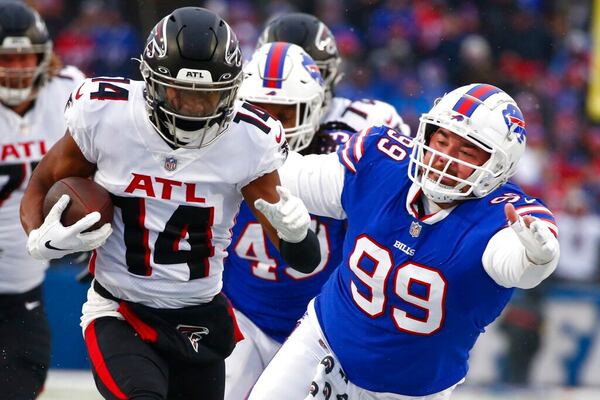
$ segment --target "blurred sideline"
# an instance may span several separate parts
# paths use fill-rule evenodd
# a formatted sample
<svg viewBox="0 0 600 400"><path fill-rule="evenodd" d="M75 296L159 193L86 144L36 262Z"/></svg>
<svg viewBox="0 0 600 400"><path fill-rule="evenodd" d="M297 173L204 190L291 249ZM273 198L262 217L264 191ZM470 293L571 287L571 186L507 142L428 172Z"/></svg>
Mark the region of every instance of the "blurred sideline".
<svg viewBox="0 0 600 400"><path fill-rule="evenodd" d="M501 386L487 387L478 387L465 385L457 389L451 400L560 400L595 400L600 399L600 389L580 389L547 387L543 388L518 389ZM89 371L69 370L50 370L45 391L38 400L102 400L102 398L96 391L92 376Z"/></svg>

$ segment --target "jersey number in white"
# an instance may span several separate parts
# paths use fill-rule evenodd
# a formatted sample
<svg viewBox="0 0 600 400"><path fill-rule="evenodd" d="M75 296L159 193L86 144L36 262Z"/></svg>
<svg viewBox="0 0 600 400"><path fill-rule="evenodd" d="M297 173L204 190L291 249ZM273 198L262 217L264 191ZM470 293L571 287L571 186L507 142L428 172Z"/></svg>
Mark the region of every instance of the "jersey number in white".
<svg viewBox="0 0 600 400"><path fill-rule="evenodd" d="M397 268L393 281L393 294L415 307L423 311L420 316L412 315L408 312L394 306L391 307L392 319L398 330L420 335L430 335L441 328L444 318L444 307L446 288L446 282L440 272L434 269L411 262L407 262ZM354 249L349 259L349 266L355 278L368 288L368 293L364 293L353 280L350 285L352 297L357 306L368 315L374 318L383 315L386 311L388 277L394 268L392 256L390 250L380 245L367 236L360 236L356 241ZM363 258L368 258L371 262L372 268L370 273L361 267ZM425 295L414 292L415 284L425 288Z"/></svg>
<svg viewBox="0 0 600 400"><path fill-rule="evenodd" d="M387 134L388 137L384 137L379 140L377 144L377 149L396 161L400 161L406 158L407 154L407 149L412 148L413 144L412 139L402 134L397 131L392 129L388 129ZM389 139L393 139L393 141Z"/></svg>
<svg viewBox="0 0 600 400"><path fill-rule="evenodd" d="M251 270L253 275L259 278L272 281L279 280L276 269L277 265L276 259L272 258L269 254L267 244L267 238L260 224L256 222L253 222L248 224L242 232L233 249L239 258L247 260L251 262ZM313 272L306 274L300 272L290 267L285 268L284 273L294 279L304 279L316 275L324 269L328 261L330 248L329 243L329 234L326 224L319 224L319 230L315 229L316 220L311 220L311 229L316 232L319 242L322 256L320 263Z"/></svg>

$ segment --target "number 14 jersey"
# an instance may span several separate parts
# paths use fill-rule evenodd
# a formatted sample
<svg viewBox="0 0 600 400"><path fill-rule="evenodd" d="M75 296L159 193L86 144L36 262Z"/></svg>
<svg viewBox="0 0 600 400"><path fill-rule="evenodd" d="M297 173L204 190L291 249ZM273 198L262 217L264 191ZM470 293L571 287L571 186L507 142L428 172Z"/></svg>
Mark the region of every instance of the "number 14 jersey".
<svg viewBox="0 0 600 400"><path fill-rule="evenodd" d="M259 113L246 103L236 102L233 122L212 144L200 149L172 149L163 141L149 121L145 107L144 83L123 78L95 78L86 80L74 93L65 114L70 132L87 160L98 166L93 179L111 193L115 207L113 233L104 245L96 250L90 262L90 268L99 282L116 297L158 308L177 308L207 302L221 290L222 266L231 237L231 229L242 199L241 189L255 179L278 168L287 156L287 145L279 122Z"/></svg>

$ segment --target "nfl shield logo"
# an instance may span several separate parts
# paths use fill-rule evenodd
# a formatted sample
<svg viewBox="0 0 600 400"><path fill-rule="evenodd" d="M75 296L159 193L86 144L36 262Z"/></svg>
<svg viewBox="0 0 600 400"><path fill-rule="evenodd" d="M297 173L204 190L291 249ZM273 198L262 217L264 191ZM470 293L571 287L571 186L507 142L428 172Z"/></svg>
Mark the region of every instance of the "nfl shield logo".
<svg viewBox="0 0 600 400"><path fill-rule="evenodd" d="M418 222L414 221L413 221L410 226L409 233L411 236L415 238L419 236L421 232L422 227Z"/></svg>
<svg viewBox="0 0 600 400"><path fill-rule="evenodd" d="M177 160L175 157L169 156L170 157L166 157L164 166L167 171L174 171L177 167Z"/></svg>

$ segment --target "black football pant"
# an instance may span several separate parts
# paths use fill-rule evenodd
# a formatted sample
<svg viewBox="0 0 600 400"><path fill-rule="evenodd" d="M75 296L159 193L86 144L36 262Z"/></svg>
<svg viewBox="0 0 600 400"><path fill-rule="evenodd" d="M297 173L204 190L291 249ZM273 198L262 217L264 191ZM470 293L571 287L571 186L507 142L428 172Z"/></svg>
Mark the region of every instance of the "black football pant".
<svg viewBox="0 0 600 400"><path fill-rule="evenodd" d="M50 330L43 303L41 286L22 294L0 294L0 397L4 400L28 400L35 399L42 391L47 374L50 357Z"/></svg>
<svg viewBox="0 0 600 400"><path fill-rule="evenodd" d="M167 354L161 354L149 344L141 339L132 327L125 321L110 317L96 319L86 330L86 344L93 367L94 378L98 389L105 399L156 400L160 399L179 400L222 400L224 395L225 365L223 360L208 364L191 364L175 360Z"/></svg>

